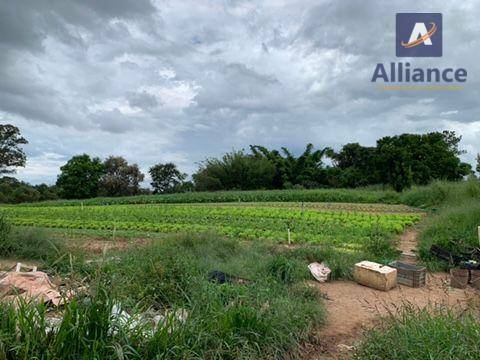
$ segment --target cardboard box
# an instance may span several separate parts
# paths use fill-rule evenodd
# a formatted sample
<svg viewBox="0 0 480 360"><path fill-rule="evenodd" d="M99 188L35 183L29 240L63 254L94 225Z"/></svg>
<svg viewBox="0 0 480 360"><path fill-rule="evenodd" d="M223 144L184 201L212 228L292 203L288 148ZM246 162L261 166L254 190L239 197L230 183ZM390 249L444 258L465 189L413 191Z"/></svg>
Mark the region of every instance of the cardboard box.
<svg viewBox="0 0 480 360"><path fill-rule="evenodd" d="M397 270L388 266L369 261L362 261L362 262L355 264L354 274L354 278L357 283L376 289L384 291L387 291L397 286Z"/></svg>

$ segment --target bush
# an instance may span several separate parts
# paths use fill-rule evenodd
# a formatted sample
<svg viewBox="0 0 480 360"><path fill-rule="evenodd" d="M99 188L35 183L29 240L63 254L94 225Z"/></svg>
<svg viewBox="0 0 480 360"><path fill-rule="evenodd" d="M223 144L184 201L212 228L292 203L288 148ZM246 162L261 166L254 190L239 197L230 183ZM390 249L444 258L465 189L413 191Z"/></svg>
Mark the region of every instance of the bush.
<svg viewBox="0 0 480 360"><path fill-rule="evenodd" d="M480 345L478 341L480 330L480 323L477 317L470 313L459 315L447 310L441 309L431 312L427 309L417 310L407 306L398 316L392 316L384 319L383 326L376 327L362 342L354 357L356 359L400 359L404 360L417 359L478 359L480 355Z"/></svg>

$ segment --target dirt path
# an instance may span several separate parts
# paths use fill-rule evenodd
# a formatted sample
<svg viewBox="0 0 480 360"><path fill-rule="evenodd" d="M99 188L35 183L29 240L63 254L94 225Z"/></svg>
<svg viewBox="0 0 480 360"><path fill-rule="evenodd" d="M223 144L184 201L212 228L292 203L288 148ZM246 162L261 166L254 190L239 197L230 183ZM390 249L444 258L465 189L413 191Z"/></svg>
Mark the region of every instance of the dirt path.
<svg viewBox="0 0 480 360"><path fill-rule="evenodd" d="M400 237L399 242L397 247L401 252L401 260L411 263L415 263L417 256L417 251L416 251L419 233L417 229L412 228L406 230Z"/></svg>
<svg viewBox="0 0 480 360"><path fill-rule="evenodd" d="M388 292L378 291L358 284L352 281L337 281L322 284L311 281L310 285L316 287L327 298L324 302L327 315L326 324L316 336L316 342L315 351L309 351L311 359L339 359L348 358L352 351L364 332L373 327L380 317L395 312L406 303L418 308L429 306L441 305L465 309L478 294L475 290L469 288L465 290L455 289L450 287L447 273L436 273L427 275L426 286L422 288L412 288L400 285ZM402 252L402 259L411 262L416 262L415 248L416 250L418 232L413 229L407 231L400 237L399 248Z"/></svg>
<svg viewBox="0 0 480 360"><path fill-rule="evenodd" d="M404 304L410 304L416 307L421 308L431 305L444 305L452 307L466 308L471 300L478 295L473 289L462 290L450 288L447 274L443 273L427 274L427 285L422 288L412 288L401 285L388 292L378 291L355 283L351 281L338 281L322 284L312 282L311 285L316 287L326 296L325 305L327 316L327 323L316 336L322 352L313 357L313 359L341 358L346 356L361 336L364 331L372 327L380 316L393 312Z"/></svg>

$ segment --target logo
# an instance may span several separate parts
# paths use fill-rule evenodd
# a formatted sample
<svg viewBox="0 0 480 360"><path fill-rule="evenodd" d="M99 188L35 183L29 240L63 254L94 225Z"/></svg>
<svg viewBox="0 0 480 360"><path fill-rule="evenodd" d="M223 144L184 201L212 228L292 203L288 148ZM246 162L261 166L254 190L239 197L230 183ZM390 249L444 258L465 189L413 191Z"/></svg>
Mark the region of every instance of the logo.
<svg viewBox="0 0 480 360"><path fill-rule="evenodd" d="M435 66L434 59L429 66L415 66L413 61L381 63L377 63L370 82L379 84L379 88L383 90L457 90L462 89L461 83L467 82L467 69L460 67L452 67L440 68ZM396 34L395 45L397 57L442 57L442 13L396 13Z"/></svg>
<svg viewBox="0 0 480 360"><path fill-rule="evenodd" d="M396 57L442 57L442 14L438 13L396 13Z"/></svg>

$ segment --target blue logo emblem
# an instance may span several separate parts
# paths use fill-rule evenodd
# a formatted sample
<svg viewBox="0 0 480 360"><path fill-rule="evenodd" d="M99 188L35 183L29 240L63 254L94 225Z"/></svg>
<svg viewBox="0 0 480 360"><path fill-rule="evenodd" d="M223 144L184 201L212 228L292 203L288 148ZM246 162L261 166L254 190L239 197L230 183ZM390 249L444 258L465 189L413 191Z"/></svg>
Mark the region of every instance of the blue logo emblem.
<svg viewBox="0 0 480 360"><path fill-rule="evenodd" d="M396 57L442 57L442 13L396 13Z"/></svg>

